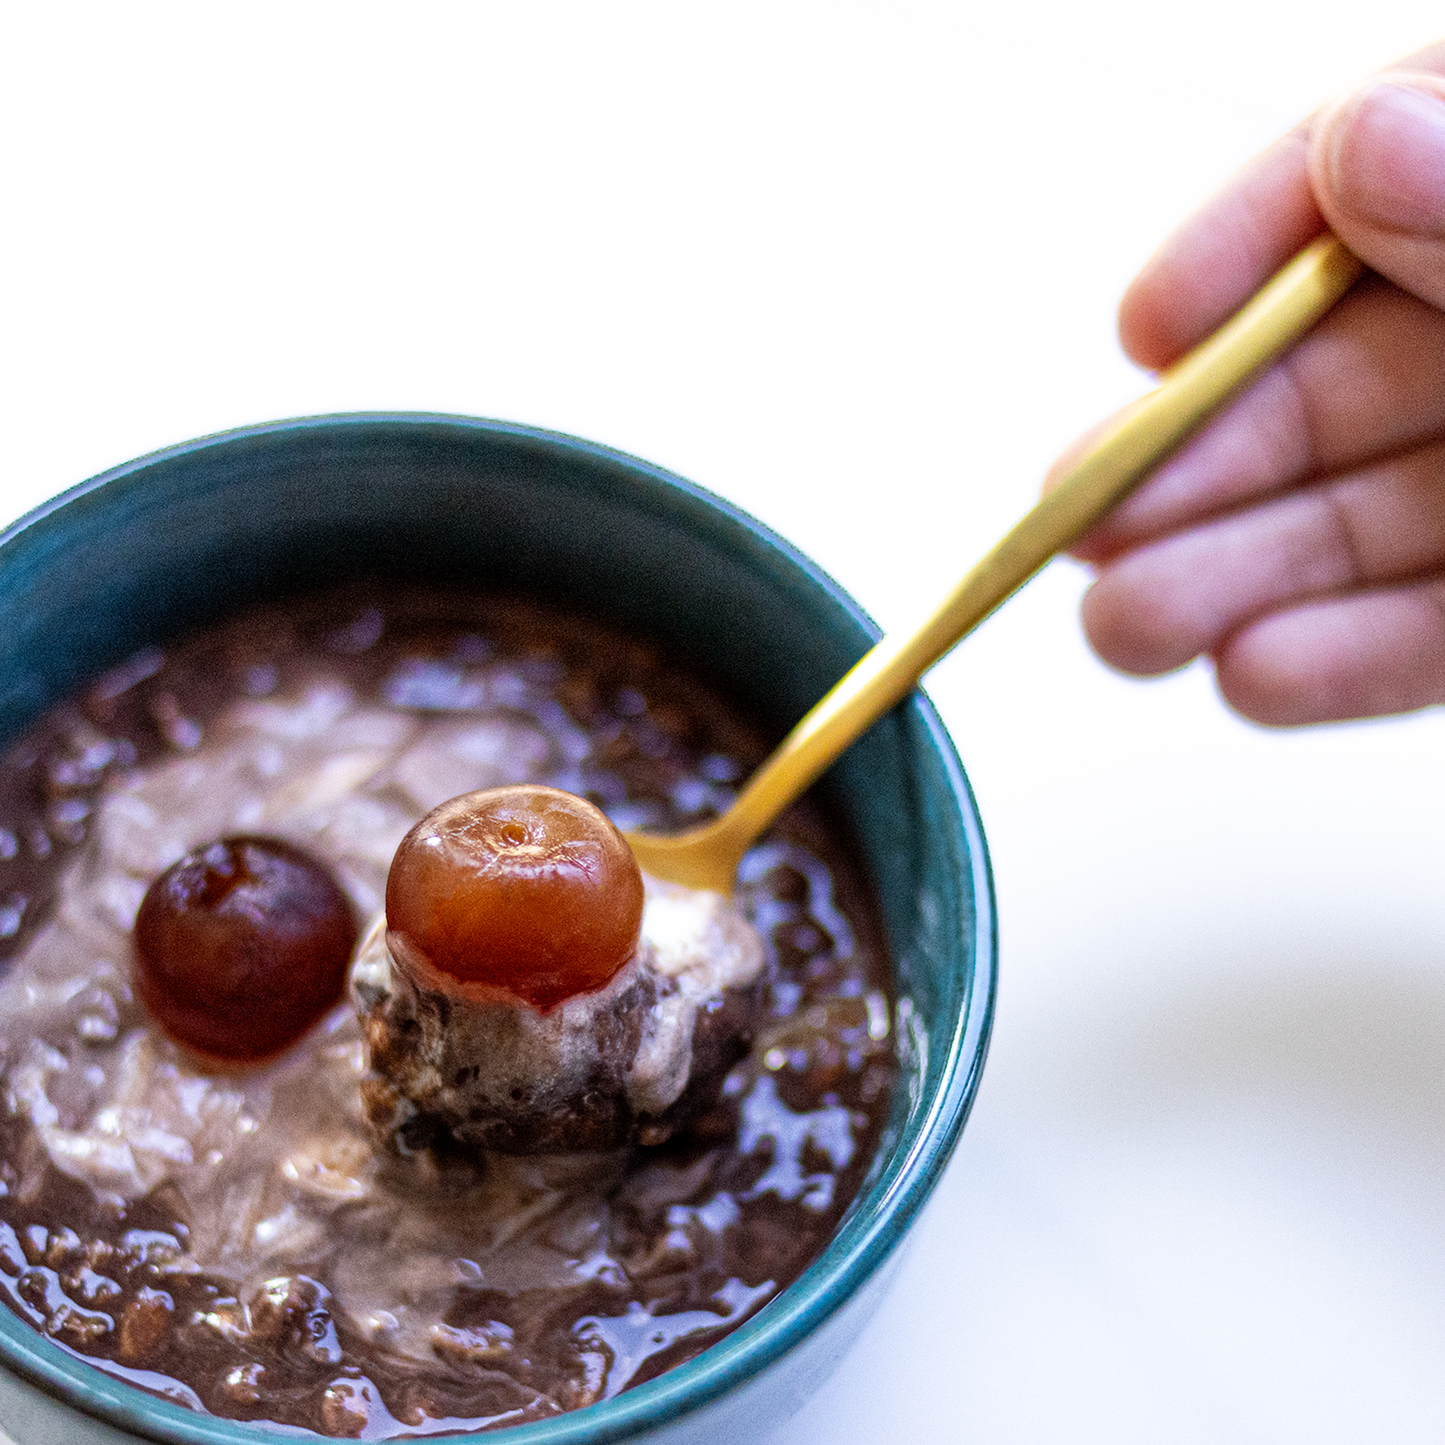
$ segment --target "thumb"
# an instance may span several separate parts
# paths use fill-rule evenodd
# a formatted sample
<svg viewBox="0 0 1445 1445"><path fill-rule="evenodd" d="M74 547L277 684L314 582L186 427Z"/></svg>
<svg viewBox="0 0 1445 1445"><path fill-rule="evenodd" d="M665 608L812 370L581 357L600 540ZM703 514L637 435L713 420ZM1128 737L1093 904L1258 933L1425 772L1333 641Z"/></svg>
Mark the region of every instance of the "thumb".
<svg viewBox="0 0 1445 1445"><path fill-rule="evenodd" d="M1402 71L1384 74L1342 98L1321 115L1311 133L1310 176L1320 207L1332 228L1369 266L1427 302L1445 309L1445 78L1430 74Z"/></svg>

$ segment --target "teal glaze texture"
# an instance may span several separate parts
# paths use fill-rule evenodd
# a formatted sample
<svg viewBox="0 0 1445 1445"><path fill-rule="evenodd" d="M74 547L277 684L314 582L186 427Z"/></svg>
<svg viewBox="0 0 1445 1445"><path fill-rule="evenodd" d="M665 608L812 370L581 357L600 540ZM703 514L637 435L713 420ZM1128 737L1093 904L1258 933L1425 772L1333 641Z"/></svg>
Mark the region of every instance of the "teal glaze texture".
<svg viewBox="0 0 1445 1445"><path fill-rule="evenodd" d="M0 744L78 685L135 652L258 602L334 580L362 578L461 583L542 596L653 638L781 734L872 644L877 629L827 575L757 522L704 491L637 460L590 443L505 423L428 415L354 415L279 423L201 439L114 469L28 515L0 537ZM984 836L965 776L935 711L919 694L874 727L820 784L825 803L852 836L876 887L898 972L903 1080L874 1167L831 1244L798 1280L741 1327L697 1358L613 1399L550 1421L448 1440L506 1441L508 1445L586 1445L644 1439L657 1445L760 1438L787 1417L836 1365L876 1304L896 1265L899 1245L945 1165L972 1104L987 1046L997 975L994 903ZM189 1445L252 1445L279 1432L204 1416L137 1390L87 1365L0 1307L0 1427L20 1445L143 1439Z"/></svg>

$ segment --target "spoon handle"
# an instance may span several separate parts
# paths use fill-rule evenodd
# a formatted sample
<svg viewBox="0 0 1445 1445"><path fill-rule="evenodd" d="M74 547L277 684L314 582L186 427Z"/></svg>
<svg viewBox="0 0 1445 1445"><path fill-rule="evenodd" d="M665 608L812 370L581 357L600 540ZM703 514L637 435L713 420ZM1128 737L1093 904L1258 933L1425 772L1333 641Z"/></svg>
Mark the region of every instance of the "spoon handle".
<svg viewBox="0 0 1445 1445"><path fill-rule="evenodd" d="M743 789L727 816L733 836L752 839L859 736L910 692L920 676L1048 562L1106 514L1205 419L1266 364L1306 333L1351 286L1365 268L1336 238L1327 234L1306 247L1264 286L1233 318L1161 376L1160 384L1132 406L1086 452L1060 482L973 567L917 631L903 637L886 636L818 702Z"/></svg>

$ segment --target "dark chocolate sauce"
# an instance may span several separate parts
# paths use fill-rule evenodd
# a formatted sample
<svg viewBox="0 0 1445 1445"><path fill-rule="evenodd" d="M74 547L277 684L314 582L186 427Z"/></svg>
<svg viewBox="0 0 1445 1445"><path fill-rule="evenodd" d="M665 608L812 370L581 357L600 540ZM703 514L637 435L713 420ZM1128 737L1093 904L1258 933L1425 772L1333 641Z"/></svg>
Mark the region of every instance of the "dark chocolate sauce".
<svg viewBox="0 0 1445 1445"><path fill-rule="evenodd" d="M877 1146L895 1074L890 981L875 916L849 854L809 808L798 808L744 861L738 898L767 947L766 1014L751 1055L731 1072L717 1105L681 1137L536 1184L537 1217L518 1215L517 1239L468 1251L474 1211L492 1176L407 1179L404 1162L356 1163L360 1192L327 1201L322 1242L298 1249L293 1266L257 1281L200 1263L217 1232L181 1164L137 1194L58 1166L17 1070L53 1069L46 1102L66 1130L95 1125L89 1075L110 1079L120 1050L150 1046L172 1071L195 1067L151 1030L120 969L76 959L76 987L47 1014L44 1059L8 1018L0 1026L7 1115L0 1122L0 1294L31 1325L100 1368L197 1410L357 1439L534 1421L611 1396L696 1355L776 1296L821 1251L864 1177ZM162 653L144 652L42 720L0 761L0 951L9 987L44 941L73 880L95 865L94 822L109 795L141 771L205 752L209 734L248 699L287 700L322 678L351 689L360 704L419 719L513 718L552 748L527 763L537 780L588 796L621 827L680 828L722 810L766 743L705 687L638 641L527 604L400 595L381 605L349 594L256 614ZM400 1239L432 1237L455 1244L435 1319L389 1334L383 1310L353 1316L347 1261ZM338 1014L321 1032L341 1050L355 1024ZM361 874L344 880L360 913L373 905ZM534 1280L516 1271L529 1250L550 1264Z"/></svg>

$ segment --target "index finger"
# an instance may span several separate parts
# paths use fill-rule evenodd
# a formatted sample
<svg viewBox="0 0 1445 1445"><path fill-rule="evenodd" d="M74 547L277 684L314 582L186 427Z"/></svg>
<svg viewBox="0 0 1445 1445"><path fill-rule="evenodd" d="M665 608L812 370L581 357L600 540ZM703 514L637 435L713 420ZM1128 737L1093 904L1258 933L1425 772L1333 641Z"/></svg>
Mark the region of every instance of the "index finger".
<svg viewBox="0 0 1445 1445"><path fill-rule="evenodd" d="M1325 221L1315 201L1307 170L1310 118L1253 159L1208 203L1164 242L1126 290L1119 311L1119 333L1125 351L1134 361L1152 369L1164 368L1221 325L1294 254L1325 229Z"/></svg>
<svg viewBox="0 0 1445 1445"><path fill-rule="evenodd" d="M1309 179L1307 159L1317 111L1247 164L1223 189L1164 242L1127 290L1119 308L1119 332L1124 349L1133 360L1152 369L1164 368L1216 329L1302 247L1327 228ZM1395 65L1445 73L1445 43L1434 43Z"/></svg>

